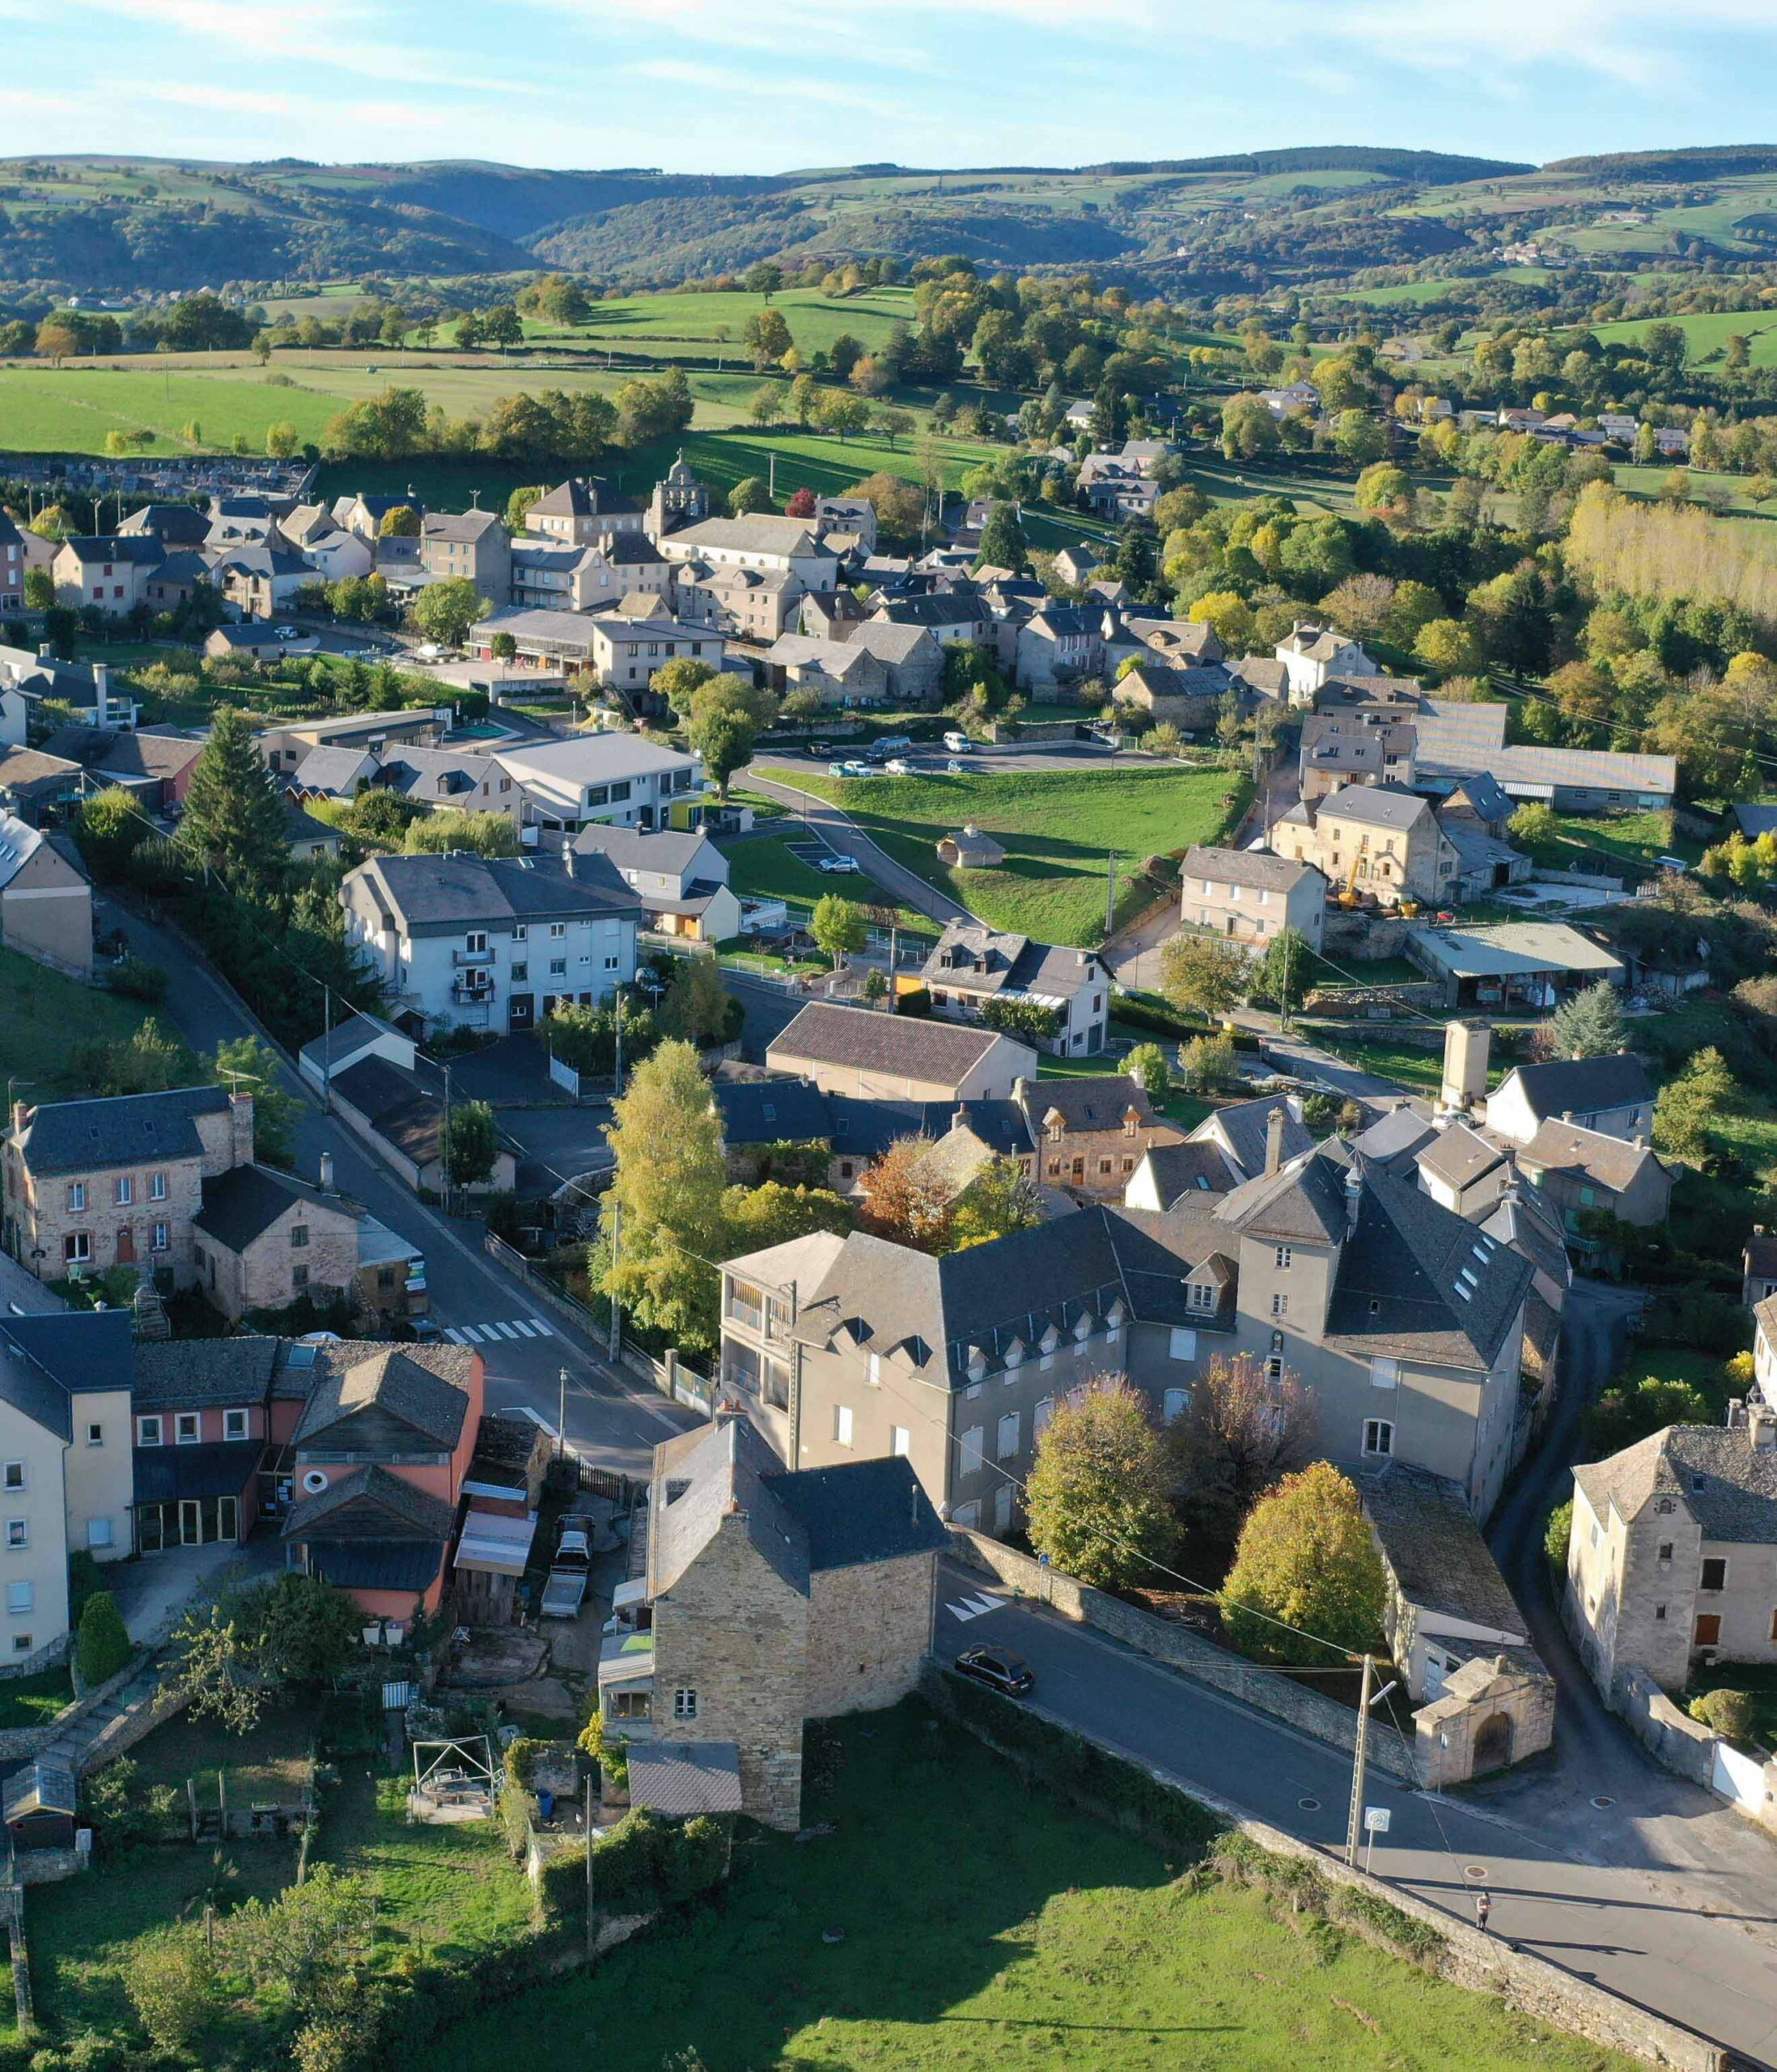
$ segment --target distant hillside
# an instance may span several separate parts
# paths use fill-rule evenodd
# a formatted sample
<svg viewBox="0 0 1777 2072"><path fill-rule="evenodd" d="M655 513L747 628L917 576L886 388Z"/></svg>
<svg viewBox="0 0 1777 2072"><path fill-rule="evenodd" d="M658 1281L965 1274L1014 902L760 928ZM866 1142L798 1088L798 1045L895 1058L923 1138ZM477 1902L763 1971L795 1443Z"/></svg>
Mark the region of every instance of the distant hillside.
<svg viewBox="0 0 1777 2072"><path fill-rule="evenodd" d="M1691 147L1660 151L1600 155L1553 161L1541 170L1603 177L1683 182L1777 172L1777 145L1749 145L1736 146Z"/></svg>

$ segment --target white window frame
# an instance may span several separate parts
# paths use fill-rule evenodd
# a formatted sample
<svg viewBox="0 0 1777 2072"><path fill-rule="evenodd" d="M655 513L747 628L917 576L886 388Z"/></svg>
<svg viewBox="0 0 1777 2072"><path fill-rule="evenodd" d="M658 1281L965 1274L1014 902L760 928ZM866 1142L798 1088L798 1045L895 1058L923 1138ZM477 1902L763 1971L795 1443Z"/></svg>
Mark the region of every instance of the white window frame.
<svg viewBox="0 0 1777 2072"><path fill-rule="evenodd" d="M15 1550L28 1548L30 1543L29 1525L28 1519L7 1519L6 1531L6 1543L8 1549Z"/></svg>
<svg viewBox="0 0 1777 2072"><path fill-rule="evenodd" d="M1197 1357L1198 1334L1194 1328L1174 1326L1169 1331L1168 1356L1171 1360L1181 1361L1194 1360Z"/></svg>
<svg viewBox="0 0 1777 2072"><path fill-rule="evenodd" d="M1378 1357L1372 1359L1371 1364L1371 1376L1372 1386L1381 1388L1397 1388L1399 1384L1399 1363L1397 1358Z"/></svg>
<svg viewBox="0 0 1777 2072"><path fill-rule="evenodd" d="M1173 1386L1165 1390L1163 1394L1163 1422L1171 1424L1188 1412L1191 1393L1188 1387Z"/></svg>
<svg viewBox="0 0 1777 2072"><path fill-rule="evenodd" d="M698 1716L698 1699L696 1687L677 1687L673 1693L673 1716L676 1720L695 1720Z"/></svg>
<svg viewBox="0 0 1777 2072"><path fill-rule="evenodd" d="M981 1426L969 1427L961 1433L959 1472L965 1475L978 1473L983 1466L985 1458L985 1429Z"/></svg>
<svg viewBox="0 0 1777 2072"><path fill-rule="evenodd" d="M22 1459L11 1459L5 1462L0 1470L0 1486L8 1493L25 1489L28 1485L26 1463Z"/></svg>
<svg viewBox="0 0 1777 2072"><path fill-rule="evenodd" d="M201 1412L182 1412L175 1414L175 1443L178 1446L201 1443ZM189 1422L190 1428L189 1433L185 1428Z"/></svg>
<svg viewBox="0 0 1777 2072"><path fill-rule="evenodd" d="M1274 1249L1274 1267L1279 1271L1288 1271L1291 1267L1293 1254L1291 1246L1287 1244L1278 1244Z"/></svg>
<svg viewBox="0 0 1777 2072"><path fill-rule="evenodd" d="M6 1585L6 1607L8 1616L23 1616L31 1615L34 1609L34 1582L28 1577L10 1582Z"/></svg>
<svg viewBox="0 0 1777 2072"><path fill-rule="evenodd" d="M996 1458L1001 1461L1016 1458L1020 1450L1021 1432L1021 1420L1019 1413L1016 1411L1005 1413L999 1419L996 1429Z"/></svg>
<svg viewBox="0 0 1777 2072"><path fill-rule="evenodd" d="M86 1428L86 1444L90 1447L102 1447L104 1443L104 1429L102 1422L88 1420Z"/></svg>
<svg viewBox="0 0 1777 2072"><path fill-rule="evenodd" d="M250 1411L246 1408L227 1408L223 1411L223 1440L244 1440L250 1437ZM238 1420L239 1429L234 1428Z"/></svg>
<svg viewBox="0 0 1777 2072"><path fill-rule="evenodd" d="M163 1171L156 1171L150 1175L150 1200L156 1202L163 1202L168 1199L169 1194L167 1176Z"/></svg>
<svg viewBox="0 0 1777 2072"><path fill-rule="evenodd" d="M134 1181L132 1174L123 1174L117 1177L114 1184L114 1206L134 1206Z"/></svg>
<svg viewBox="0 0 1777 2072"><path fill-rule="evenodd" d="M66 1208L69 1213L83 1212L87 1207L87 1187L83 1182L74 1182L69 1183L66 1192Z"/></svg>
<svg viewBox="0 0 1777 2072"><path fill-rule="evenodd" d="M139 1414L137 1418L136 1444L139 1446L157 1446L163 1443L163 1420L160 1414Z"/></svg>
<svg viewBox="0 0 1777 2072"><path fill-rule="evenodd" d="M891 1457L906 1458L910 1456L910 1429L893 1424L890 1429Z"/></svg>
<svg viewBox="0 0 1777 2072"><path fill-rule="evenodd" d="M852 1410L849 1405L836 1404L834 1408L833 1433L834 1444L848 1447L854 1444L855 1423Z"/></svg>

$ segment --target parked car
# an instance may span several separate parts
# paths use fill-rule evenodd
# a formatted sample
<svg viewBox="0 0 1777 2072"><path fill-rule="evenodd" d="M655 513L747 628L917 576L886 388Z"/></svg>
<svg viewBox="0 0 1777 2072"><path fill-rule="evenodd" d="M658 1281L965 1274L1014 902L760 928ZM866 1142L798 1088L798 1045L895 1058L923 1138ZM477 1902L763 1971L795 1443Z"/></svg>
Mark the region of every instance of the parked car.
<svg viewBox="0 0 1777 2072"><path fill-rule="evenodd" d="M954 756L947 760L946 769L948 774L965 774L966 766Z"/></svg>
<svg viewBox="0 0 1777 2072"><path fill-rule="evenodd" d="M914 745L912 737L903 734L880 737L875 745L876 749L884 755L897 754L912 748Z"/></svg>
<svg viewBox="0 0 1777 2072"><path fill-rule="evenodd" d="M833 754L832 746L829 743L818 741L809 744L808 752L811 758L816 759L826 758Z"/></svg>
<svg viewBox="0 0 1777 2072"><path fill-rule="evenodd" d="M889 760L884 766L888 773L899 776L907 776L914 774L913 766L902 757L896 757Z"/></svg>
<svg viewBox="0 0 1777 2072"><path fill-rule="evenodd" d="M827 773L830 777L842 778L851 773L853 766L844 761L829 762Z"/></svg>
<svg viewBox="0 0 1777 2072"><path fill-rule="evenodd" d="M422 1315L408 1319L414 1340L418 1342L430 1343L442 1341L444 1336L443 1327L430 1315Z"/></svg>
<svg viewBox="0 0 1777 2072"><path fill-rule="evenodd" d="M299 638L299 629L293 625L279 625L274 630L276 638L282 641L291 641Z"/></svg>
<svg viewBox="0 0 1777 2072"><path fill-rule="evenodd" d="M953 754L960 754L967 752L971 745L969 737L960 730L947 731L943 737L943 745Z"/></svg>
<svg viewBox="0 0 1777 2072"><path fill-rule="evenodd" d="M975 1646L963 1650L956 1658L954 1666L957 1673L1000 1692L1003 1695L1016 1697L1028 1695L1034 1687L1035 1675L1024 1659L1008 1650L986 1646Z"/></svg>
<svg viewBox="0 0 1777 2072"><path fill-rule="evenodd" d="M869 762L854 758L846 760L842 766L842 774L848 777L859 777L867 776L876 774Z"/></svg>
<svg viewBox="0 0 1777 2072"><path fill-rule="evenodd" d="M861 868L855 859L847 855L831 854L820 858L816 868L824 873L858 873Z"/></svg>

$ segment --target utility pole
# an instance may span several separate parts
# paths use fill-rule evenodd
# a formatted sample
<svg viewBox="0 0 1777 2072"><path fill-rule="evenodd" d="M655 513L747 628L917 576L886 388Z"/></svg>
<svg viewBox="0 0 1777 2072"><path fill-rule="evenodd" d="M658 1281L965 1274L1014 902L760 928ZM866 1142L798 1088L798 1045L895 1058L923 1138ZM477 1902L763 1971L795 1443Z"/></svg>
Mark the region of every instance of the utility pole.
<svg viewBox="0 0 1777 2072"><path fill-rule="evenodd" d="M1113 851L1108 853L1107 862L1108 868L1105 919L1105 931L1107 940L1114 930L1114 911L1116 892L1116 856Z"/></svg>
<svg viewBox="0 0 1777 2072"><path fill-rule="evenodd" d="M586 1849L586 1961L589 1971L594 1964L596 1954L596 1932L594 1908L594 1836L592 1817L593 1780L589 1772L586 1784L585 1834Z"/></svg>
<svg viewBox="0 0 1777 2072"><path fill-rule="evenodd" d="M559 1399L557 1454L558 1459L563 1456L566 1446L566 1406L568 1378L568 1371L564 1365L558 1371Z"/></svg>
<svg viewBox="0 0 1777 2072"><path fill-rule="evenodd" d="M1283 1034L1287 1035L1290 1030L1291 962L1293 950L1291 932L1286 919L1282 940L1283 967L1281 1005L1281 1026Z"/></svg>
<svg viewBox="0 0 1777 2072"><path fill-rule="evenodd" d="M1366 1778L1368 1743L1374 1665L1372 1657L1367 1652L1362 1658L1362 1678L1345 1859L1347 1867L1355 1869L1359 1836L1362 1824Z"/></svg>
<svg viewBox="0 0 1777 2072"><path fill-rule="evenodd" d="M609 1357L614 1362L620 1357L621 1345L621 1312L617 1299L614 1294L610 1297L610 1313ZM621 1203L613 1199L612 1205L612 1264L614 1276L620 1263L621 1254Z"/></svg>

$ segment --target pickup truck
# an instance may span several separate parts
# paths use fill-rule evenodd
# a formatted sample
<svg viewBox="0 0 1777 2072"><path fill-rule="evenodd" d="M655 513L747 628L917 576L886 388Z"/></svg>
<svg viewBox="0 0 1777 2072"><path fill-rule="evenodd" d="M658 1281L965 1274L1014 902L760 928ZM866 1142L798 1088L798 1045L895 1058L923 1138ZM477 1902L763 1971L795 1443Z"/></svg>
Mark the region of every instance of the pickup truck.
<svg viewBox="0 0 1777 2072"><path fill-rule="evenodd" d="M570 1619L577 1615L587 1587L592 1542L584 1521L570 1517L564 1524L541 1600L541 1616Z"/></svg>

